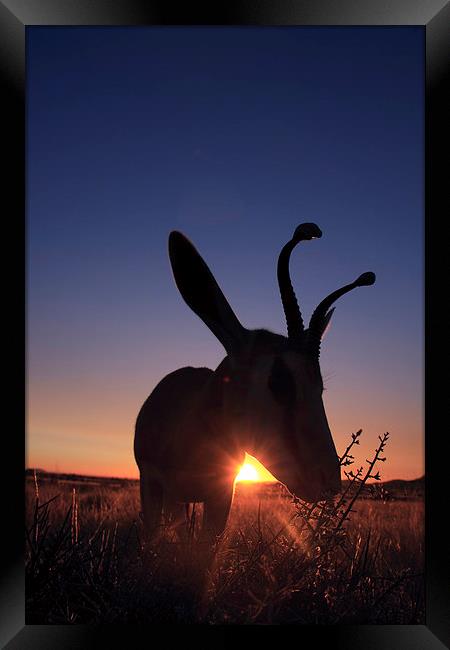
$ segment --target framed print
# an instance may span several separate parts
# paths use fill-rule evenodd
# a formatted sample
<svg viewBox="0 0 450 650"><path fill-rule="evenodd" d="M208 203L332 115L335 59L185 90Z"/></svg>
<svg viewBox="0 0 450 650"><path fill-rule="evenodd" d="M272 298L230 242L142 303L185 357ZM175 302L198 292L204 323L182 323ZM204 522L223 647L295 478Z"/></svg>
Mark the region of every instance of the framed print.
<svg viewBox="0 0 450 650"><path fill-rule="evenodd" d="M221 635L284 635L294 625L301 638L345 648L450 648L445 479L442 360L443 259L444 153L444 85L448 64L448 4L393 2L382 8L371 2L279 5L243 3L237 8L180 11L152 3L2 2L0 51L6 118L4 123L6 239L18 250L5 257L6 302L18 318L8 336L18 345L8 384L15 423L25 415L25 429L5 428L5 514L0 639L4 648L38 648L145 645L151 625L164 625L164 634ZM25 312L18 298L25 288Z"/></svg>

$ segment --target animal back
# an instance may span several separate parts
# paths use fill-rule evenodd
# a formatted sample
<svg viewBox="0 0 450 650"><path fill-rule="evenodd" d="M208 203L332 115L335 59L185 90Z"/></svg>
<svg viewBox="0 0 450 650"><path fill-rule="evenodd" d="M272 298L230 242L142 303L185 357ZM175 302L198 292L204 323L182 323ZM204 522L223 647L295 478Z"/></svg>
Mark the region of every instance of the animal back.
<svg viewBox="0 0 450 650"><path fill-rule="evenodd" d="M137 462L146 460L164 464L166 450L173 445L173 438L182 422L188 418L188 414L204 386L213 374L212 369L204 368L184 367L173 372L164 377L157 385L144 403L136 420L134 449Z"/></svg>

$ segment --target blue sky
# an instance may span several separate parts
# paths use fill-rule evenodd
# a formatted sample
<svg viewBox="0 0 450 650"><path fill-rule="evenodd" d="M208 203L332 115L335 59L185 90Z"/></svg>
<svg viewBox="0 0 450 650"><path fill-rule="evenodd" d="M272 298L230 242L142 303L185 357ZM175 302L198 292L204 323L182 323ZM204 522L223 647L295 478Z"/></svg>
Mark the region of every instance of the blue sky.
<svg viewBox="0 0 450 650"><path fill-rule="evenodd" d="M53 469L137 475L132 455L133 422L144 399L166 373L184 365L216 367L225 354L218 341L183 302L174 285L167 255L167 237L171 229L182 230L200 250L244 326L286 331L276 280L276 261L280 250L300 222L313 221L323 230L323 238L297 247L291 261L291 273L305 321L323 296L367 270L376 272L377 284L345 295L338 303L321 355L327 391L324 400L338 450L343 448L350 432L363 427L369 450L375 446L379 432L391 431L391 464L383 468L385 476L413 478L423 473L423 407L424 33L422 28L199 27L145 28L27 28L28 104L27 108L28 330L28 463Z"/></svg>

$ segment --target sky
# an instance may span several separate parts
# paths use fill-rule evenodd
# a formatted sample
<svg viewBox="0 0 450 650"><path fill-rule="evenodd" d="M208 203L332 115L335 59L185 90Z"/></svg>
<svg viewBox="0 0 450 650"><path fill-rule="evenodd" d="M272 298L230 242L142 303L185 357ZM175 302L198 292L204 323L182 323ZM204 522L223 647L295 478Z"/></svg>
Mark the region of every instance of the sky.
<svg viewBox="0 0 450 650"><path fill-rule="evenodd" d="M63 28L27 27L27 466L62 472L138 477L133 451L134 422L142 404L163 375L185 365L216 367L225 355L221 344L183 301L174 284L167 253L167 235L175 228L188 236L205 259L243 325L287 333L276 278L277 255L301 222L316 222L324 237L298 246L291 257L291 276L306 323L316 305L330 292L369 270L376 272L376 285L355 290L339 300L322 348L321 367L325 382L324 403L337 451L342 454L353 431L364 429L356 464L365 464L385 430L391 433L381 470L382 479L416 478L424 474L424 286L424 30L419 27L279 27L195 27Z"/></svg>

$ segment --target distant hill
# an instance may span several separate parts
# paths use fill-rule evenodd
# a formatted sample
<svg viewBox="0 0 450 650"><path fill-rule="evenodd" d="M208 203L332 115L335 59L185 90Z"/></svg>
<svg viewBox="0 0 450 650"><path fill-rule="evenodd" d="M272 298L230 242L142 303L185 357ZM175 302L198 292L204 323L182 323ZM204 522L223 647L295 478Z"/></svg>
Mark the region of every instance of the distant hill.
<svg viewBox="0 0 450 650"><path fill-rule="evenodd" d="M392 499L401 500L423 498L425 493L425 476L412 480L397 479L384 482L374 482L366 485L361 496L367 498ZM52 481L60 483L75 483L86 486L99 485L118 488L138 484L139 480L125 478L81 475L72 473L62 473L50 472L40 469L29 468L25 470L25 475L28 480L34 480L35 471L39 482ZM243 481L236 484L236 491L243 494L248 491L260 496L283 492L285 488L280 483L268 482L259 482L255 483ZM349 480L343 480L342 485L344 490L349 485Z"/></svg>
<svg viewBox="0 0 450 650"><path fill-rule="evenodd" d="M85 475L81 475L73 473L62 473L50 472L40 469L29 468L25 470L25 477L34 480L34 475L36 471L38 481L74 482L88 484L98 484L119 485L136 484L139 479L135 479L112 477L97 476Z"/></svg>
<svg viewBox="0 0 450 650"><path fill-rule="evenodd" d="M425 492L425 477L412 480L394 480L383 482L373 482L364 486L361 494L361 498L381 500L408 500L423 499ZM236 487L237 493L253 492L260 496L271 495L282 492L286 489L279 483L261 483L239 482ZM347 479L342 482L342 489L345 490L350 483Z"/></svg>
<svg viewBox="0 0 450 650"><path fill-rule="evenodd" d="M421 491L425 491L425 476L414 480L407 480L397 479L384 482L383 485L386 489L400 490L415 491L413 490Z"/></svg>
<svg viewBox="0 0 450 650"><path fill-rule="evenodd" d="M370 483L365 486L363 493L364 496L371 496L376 498L389 499L409 499L424 498L425 492L425 476L411 480L396 479L384 482L380 481ZM344 487L349 484L348 479L342 482Z"/></svg>

